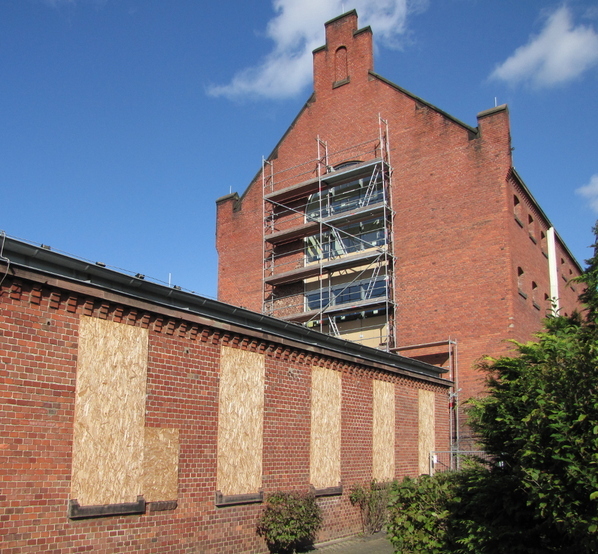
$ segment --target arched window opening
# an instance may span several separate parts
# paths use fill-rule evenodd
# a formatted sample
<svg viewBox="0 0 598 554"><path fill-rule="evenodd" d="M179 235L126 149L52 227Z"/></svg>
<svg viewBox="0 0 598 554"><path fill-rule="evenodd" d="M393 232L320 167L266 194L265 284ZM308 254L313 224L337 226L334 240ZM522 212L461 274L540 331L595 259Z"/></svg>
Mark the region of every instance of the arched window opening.
<svg viewBox="0 0 598 554"><path fill-rule="evenodd" d="M338 82L346 80L348 77L348 62L347 47L341 46L336 50L335 57L335 82L339 83Z"/></svg>
<svg viewBox="0 0 598 554"><path fill-rule="evenodd" d="M537 310L541 309L539 304L538 301L538 293L539 295L538 287L537 283L533 280L531 284L532 292L532 301L533 305Z"/></svg>
<svg viewBox="0 0 598 554"><path fill-rule="evenodd" d="M521 211L522 210L521 205L519 198L515 195L513 197L514 211L514 215L515 219L519 225L523 227Z"/></svg>
<svg viewBox="0 0 598 554"><path fill-rule="evenodd" d="M533 242L537 243L535 232L534 217L530 214L528 214L528 229L529 235Z"/></svg>
<svg viewBox="0 0 598 554"><path fill-rule="evenodd" d="M518 291L519 295L523 297L525 299L527 299L527 294L525 294L523 285L524 283L524 270L520 267L517 268L518 286Z"/></svg>

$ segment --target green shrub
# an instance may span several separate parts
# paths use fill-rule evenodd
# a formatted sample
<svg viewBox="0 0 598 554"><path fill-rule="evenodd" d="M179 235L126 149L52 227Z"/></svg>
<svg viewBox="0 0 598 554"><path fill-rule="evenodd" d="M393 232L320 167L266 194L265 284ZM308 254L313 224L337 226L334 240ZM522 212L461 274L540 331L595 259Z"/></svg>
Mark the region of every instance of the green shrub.
<svg viewBox="0 0 598 554"><path fill-rule="evenodd" d="M300 548L308 548L312 545L316 535L322 523L322 517L321 510L312 494L303 494L295 492L277 492L268 497L263 511L257 525L257 533L264 538L271 552L291 554Z"/></svg>
<svg viewBox="0 0 598 554"><path fill-rule="evenodd" d="M489 469L480 465L456 472L436 474L432 477L425 475L415 479L407 478L393 488L387 530L389 539L398 553L407 554L438 554L443 553L466 554L527 554L570 553L580 554L587 550L581 550L547 520L537 517L525 493L519 486L517 478L498 467Z"/></svg>
<svg viewBox="0 0 598 554"><path fill-rule="evenodd" d="M390 485L377 483L374 479L367 488L359 485L352 487L349 498L352 504L359 506L360 510L363 530L363 534L372 534L381 530L386 522L389 498Z"/></svg>
<svg viewBox="0 0 598 554"><path fill-rule="evenodd" d="M449 551L447 547L451 542L449 536L449 521L450 513L449 506L454 495L455 483L453 474L447 473L441 473L432 477L425 475L415 479L407 477L401 482L394 485L391 492L391 503L387 528L388 536L396 552L407 554L438 554Z"/></svg>

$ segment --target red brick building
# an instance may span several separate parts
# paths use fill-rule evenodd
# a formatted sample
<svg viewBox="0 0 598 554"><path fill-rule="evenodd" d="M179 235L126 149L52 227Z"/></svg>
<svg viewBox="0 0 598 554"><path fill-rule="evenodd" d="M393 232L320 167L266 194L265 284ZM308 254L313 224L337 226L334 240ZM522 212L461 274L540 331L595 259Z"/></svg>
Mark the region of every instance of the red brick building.
<svg viewBox="0 0 598 554"><path fill-rule="evenodd" d="M500 106L477 114L477 127L471 127L373 72L372 30L359 28L354 10L326 23L326 45L314 51L314 92L241 197L234 193L217 200L217 247L219 255L219 299L378 348L422 359L448 368L460 402L481 391L481 377L473 368L482 356L507 352L506 339L529 340L554 302L563 313L570 313L576 307L577 291L570 281L581 269L513 167L508 107ZM470 437L465 430L454 436L458 446L466 447ZM463 426L455 413L455 430Z"/></svg>
<svg viewBox="0 0 598 554"><path fill-rule="evenodd" d="M325 515L319 541L350 535L361 531L359 511L347 500L351 486L427 472L430 451L449 449L448 388L445 371L431 365L322 334L311 329L147 281L142 276L125 275L95 264L3 236L0 242L0 547L2 554L91 552L109 554L124 552L232 554L266 552L264 540L255 533L264 495L278 490L314 491Z"/></svg>

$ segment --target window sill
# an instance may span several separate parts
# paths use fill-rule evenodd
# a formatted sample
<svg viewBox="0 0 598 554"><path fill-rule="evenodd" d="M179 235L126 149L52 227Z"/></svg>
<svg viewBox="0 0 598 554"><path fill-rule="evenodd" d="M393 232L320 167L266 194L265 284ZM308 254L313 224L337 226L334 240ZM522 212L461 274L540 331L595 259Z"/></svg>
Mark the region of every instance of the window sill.
<svg viewBox="0 0 598 554"><path fill-rule="evenodd" d="M518 293L523 299L527 299L528 297L526 293L525 293L520 289L519 288Z"/></svg>
<svg viewBox="0 0 598 554"><path fill-rule="evenodd" d="M146 503L143 496L137 496L137 502L130 503L110 504L99 505L81 506L76 499L69 500L68 515L69 519L78 519L98 517L104 517L120 515L124 515L141 514L145 513L146 507Z"/></svg>
<svg viewBox="0 0 598 554"><path fill-rule="evenodd" d="M332 86L333 89L338 88L350 82L350 77L346 77L348 78L338 81L334 82Z"/></svg>
<svg viewBox="0 0 598 554"><path fill-rule="evenodd" d="M521 221L518 217L519 216L515 215L514 218L518 225L522 228L524 227L523 223Z"/></svg>
<svg viewBox="0 0 598 554"><path fill-rule="evenodd" d="M149 512L166 511L170 510L174 510L178 507L178 503L175 499L174 501L161 501L151 502L147 503Z"/></svg>
<svg viewBox="0 0 598 554"><path fill-rule="evenodd" d="M336 496L341 496L343 492L343 488L342 484L337 485L339 486L334 486L321 489L317 489L312 486L312 491L315 497Z"/></svg>
<svg viewBox="0 0 598 554"><path fill-rule="evenodd" d="M215 496L215 506L220 507L231 506L243 504L259 503L263 502L264 496L263 491L256 493L233 495L222 495L221 491L216 491Z"/></svg>

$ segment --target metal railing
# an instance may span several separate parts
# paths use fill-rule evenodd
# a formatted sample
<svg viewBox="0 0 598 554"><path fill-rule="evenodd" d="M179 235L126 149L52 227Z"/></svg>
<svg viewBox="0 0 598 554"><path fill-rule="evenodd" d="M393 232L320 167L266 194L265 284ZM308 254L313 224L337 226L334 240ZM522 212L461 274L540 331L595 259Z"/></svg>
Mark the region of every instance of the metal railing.
<svg viewBox="0 0 598 554"><path fill-rule="evenodd" d="M437 472L456 471L467 467L468 463L476 461L490 462L492 458L489 454L484 451L462 451L454 450L452 451L432 451L429 455L429 474L432 475Z"/></svg>

